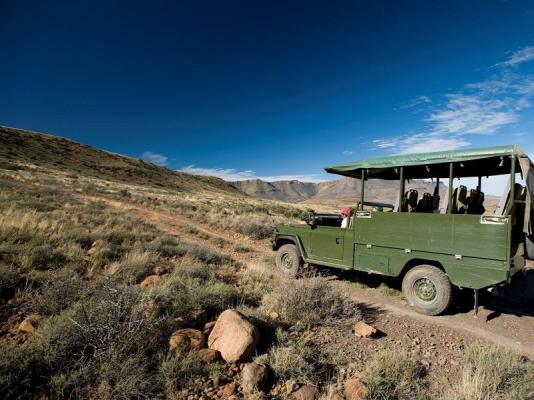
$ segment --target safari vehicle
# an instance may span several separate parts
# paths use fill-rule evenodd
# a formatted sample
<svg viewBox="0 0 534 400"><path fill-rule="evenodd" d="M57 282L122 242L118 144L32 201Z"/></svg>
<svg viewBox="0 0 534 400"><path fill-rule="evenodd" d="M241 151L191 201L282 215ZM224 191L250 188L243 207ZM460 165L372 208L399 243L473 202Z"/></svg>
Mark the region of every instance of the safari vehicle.
<svg viewBox="0 0 534 400"><path fill-rule="evenodd" d="M351 269L402 278L402 291L410 305L422 314L435 315L445 312L452 300L454 287L474 289L476 312L479 290L510 282L510 278L525 265L525 260L534 258L533 237L534 209L532 199L534 195L534 167L532 162L519 147L513 145L478 149L395 156L364 160L324 168L327 172L361 179L361 197L351 210L347 229L341 227L342 216L331 214L311 214L306 223L277 226L273 236L273 250L277 250L276 262L279 269L288 275L297 276L301 267L305 263L347 270ZM399 184L398 204L390 205L365 200L365 183L370 179L397 180ZM507 188L495 212L485 211L482 177L507 174L508 178ZM406 190L406 182L414 179L433 180L436 189L431 193L419 193L414 190ZM454 188L454 178L474 177L478 185L471 189L462 184ZM440 179L448 179L447 192L442 200L439 195L445 190L445 185L440 185Z"/></svg>

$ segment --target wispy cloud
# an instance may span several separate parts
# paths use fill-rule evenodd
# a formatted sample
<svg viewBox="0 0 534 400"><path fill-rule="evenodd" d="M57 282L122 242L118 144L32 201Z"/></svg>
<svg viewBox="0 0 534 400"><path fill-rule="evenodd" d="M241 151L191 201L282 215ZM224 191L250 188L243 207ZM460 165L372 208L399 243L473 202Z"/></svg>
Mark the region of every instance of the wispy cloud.
<svg viewBox="0 0 534 400"><path fill-rule="evenodd" d="M432 102L431 98L427 96L422 95L414 98L408 102L399 106L399 108L404 109L412 108L422 106L420 105L425 105Z"/></svg>
<svg viewBox="0 0 534 400"><path fill-rule="evenodd" d="M212 168L207 168L197 167L193 165L189 165L177 171L187 173L194 175L215 176L228 181L238 181L255 179L259 179L270 182L275 181L297 180L303 182L311 182L315 183L328 180L326 176L321 174L306 174L263 176L258 176L253 170L247 170L241 171L234 169Z"/></svg>
<svg viewBox="0 0 534 400"><path fill-rule="evenodd" d="M342 153L343 155L348 156L353 154L355 153L351 150L344 150Z"/></svg>
<svg viewBox="0 0 534 400"><path fill-rule="evenodd" d="M531 99L534 95L534 76L526 74L521 74L510 67L523 63L534 60L534 46L529 46L512 53L507 60L497 64L497 71L491 78L478 82L467 84L460 89L440 97L440 101L435 101L425 96L420 96L407 103L406 108L411 106L424 107L426 115L422 121L422 128L412 134L402 135L391 138L380 138L373 141L375 148L387 150L394 153L402 153L450 150L468 146L475 135L491 135L497 133L502 128L517 123L520 118L520 111L532 107Z"/></svg>
<svg viewBox="0 0 534 400"><path fill-rule="evenodd" d="M511 54L508 59L502 62L496 64L496 66L512 66L529 61L534 60L534 46L528 46L523 48L512 53Z"/></svg>
<svg viewBox="0 0 534 400"><path fill-rule="evenodd" d="M149 151L144 151L140 156L141 159L152 163L158 165L163 166L167 165L168 157L165 156L161 154Z"/></svg>

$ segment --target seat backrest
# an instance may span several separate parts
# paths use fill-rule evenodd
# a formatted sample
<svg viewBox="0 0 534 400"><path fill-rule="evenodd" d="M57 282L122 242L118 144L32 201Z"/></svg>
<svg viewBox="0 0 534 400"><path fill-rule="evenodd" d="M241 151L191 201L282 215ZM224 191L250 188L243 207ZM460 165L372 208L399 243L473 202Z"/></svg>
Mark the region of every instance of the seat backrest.
<svg viewBox="0 0 534 400"><path fill-rule="evenodd" d="M471 189L469 196L466 201L467 205L467 214L483 214L485 210L483 205L484 201L484 193L476 189Z"/></svg>
<svg viewBox="0 0 534 400"><path fill-rule="evenodd" d="M460 214L464 214L467 210L466 198L467 194L467 190L466 186L462 185L460 186L454 190L453 195L453 204L452 213Z"/></svg>
<svg viewBox="0 0 534 400"><path fill-rule="evenodd" d="M403 197L401 207L401 211L406 212L411 212L416 208L417 204L418 194L417 190L413 189L409 189L411 190L406 191Z"/></svg>
<svg viewBox="0 0 534 400"><path fill-rule="evenodd" d="M433 201L432 196L430 193L425 192L420 200L418 201L417 206L415 210L417 212L432 212Z"/></svg>

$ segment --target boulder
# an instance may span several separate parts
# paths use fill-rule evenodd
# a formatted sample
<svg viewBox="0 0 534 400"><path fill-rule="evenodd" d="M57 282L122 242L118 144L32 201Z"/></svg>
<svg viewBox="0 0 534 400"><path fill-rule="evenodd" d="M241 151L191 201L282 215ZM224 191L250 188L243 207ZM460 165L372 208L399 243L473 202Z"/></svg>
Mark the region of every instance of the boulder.
<svg viewBox="0 0 534 400"><path fill-rule="evenodd" d="M354 329L355 335L358 337L367 338L374 337L377 333L377 329L369 325L362 321L360 321L355 324Z"/></svg>
<svg viewBox="0 0 534 400"><path fill-rule="evenodd" d="M215 361L219 358L219 352L215 350L206 348L198 350L198 357L202 362L207 363L211 363Z"/></svg>
<svg viewBox="0 0 534 400"><path fill-rule="evenodd" d="M292 398L295 400L313 400L317 398L319 394L319 392L317 388L313 385L308 384L303 386L300 389L293 393Z"/></svg>
<svg viewBox="0 0 534 400"><path fill-rule="evenodd" d="M344 385L344 393L347 400L367 400L368 396L368 391L364 383L358 378L351 378L346 381Z"/></svg>
<svg viewBox="0 0 534 400"><path fill-rule="evenodd" d="M247 394L251 394L255 391L264 389L268 382L269 374L268 367L265 365L252 362L254 363L245 364L242 370L241 377L241 386L243 393Z"/></svg>
<svg viewBox="0 0 534 400"><path fill-rule="evenodd" d="M259 337L259 330L251 323L242 314L235 310L228 309L221 314L217 320L208 338L208 347L219 351L223 359L227 362L235 362L240 361L251 355L256 348Z"/></svg>
<svg viewBox="0 0 534 400"><path fill-rule="evenodd" d="M161 280L161 277L158 275L150 275L146 277L140 284L141 287L146 287L155 285L157 283Z"/></svg>
<svg viewBox="0 0 534 400"><path fill-rule="evenodd" d="M171 336L169 340L169 351L187 351L193 349L201 349L204 345L204 337L202 332L194 329L187 328L175 331Z"/></svg>
<svg viewBox="0 0 534 400"><path fill-rule="evenodd" d="M21 324L17 327L19 332L30 333L34 333L39 322L42 318L42 317L36 314L32 314L28 316L20 323Z"/></svg>

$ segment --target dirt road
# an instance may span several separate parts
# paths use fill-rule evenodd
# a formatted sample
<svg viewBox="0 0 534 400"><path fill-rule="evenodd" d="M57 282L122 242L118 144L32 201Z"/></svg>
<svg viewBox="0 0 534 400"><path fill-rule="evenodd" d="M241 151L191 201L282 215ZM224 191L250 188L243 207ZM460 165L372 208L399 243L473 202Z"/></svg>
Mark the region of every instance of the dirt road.
<svg viewBox="0 0 534 400"><path fill-rule="evenodd" d="M336 283L340 289L356 301L375 311L376 323L384 332L398 331L400 325L410 332L417 332L423 336L428 335L429 344L438 336L450 337L452 342L456 341L469 342L475 340L485 341L512 348L534 359L534 303L515 302L514 295L521 291L526 279L530 279L530 284L534 286L534 269L531 275L518 277L515 293L506 293L505 297L495 298L482 295L478 318L473 315L471 293L461 293L455 305L446 315L430 317L419 314L413 311L400 295L392 295L384 294L370 286L368 276L356 273L341 274ZM267 240L255 241L241 235L190 219L170 211L104 198L93 198L89 199L105 202L109 207L122 210L130 214L153 224L159 229L182 240L194 242L214 249L246 265L253 263L265 263L267 259L274 255ZM254 250L247 253L235 251L237 245ZM212 238L224 239L225 245L217 246ZM274 264L265 266L275 268Z"/></svg>

